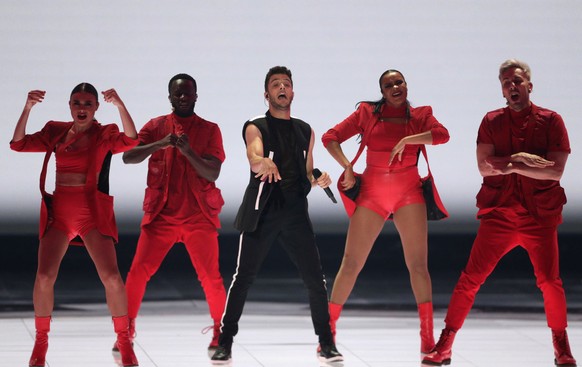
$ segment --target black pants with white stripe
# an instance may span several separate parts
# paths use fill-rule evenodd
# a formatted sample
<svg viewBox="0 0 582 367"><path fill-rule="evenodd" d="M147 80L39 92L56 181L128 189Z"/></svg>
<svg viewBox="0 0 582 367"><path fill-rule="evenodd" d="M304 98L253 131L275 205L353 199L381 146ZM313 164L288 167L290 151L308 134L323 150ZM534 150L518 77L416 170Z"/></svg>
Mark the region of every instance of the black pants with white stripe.
<svg viewBox="0 0 582 367"><path fill-rule="evenodd" d="M319 337L320 344L332 344L332 338L329 323L328 298L325 280L322 269L319 254L310 220L307 211L307 201L303 195L298 194L286 195L284 203L280 208L273 204L264 209L257 228L254 232L242 232L240 236L237 266L228 294L225 310L222 320L221 332L225 340L230 340L238 333L238 323L242 314L248 291L254 280L272 244L276 242L281 244L290 258L297 268L308 292L312 320L315 332Z"/></svg>

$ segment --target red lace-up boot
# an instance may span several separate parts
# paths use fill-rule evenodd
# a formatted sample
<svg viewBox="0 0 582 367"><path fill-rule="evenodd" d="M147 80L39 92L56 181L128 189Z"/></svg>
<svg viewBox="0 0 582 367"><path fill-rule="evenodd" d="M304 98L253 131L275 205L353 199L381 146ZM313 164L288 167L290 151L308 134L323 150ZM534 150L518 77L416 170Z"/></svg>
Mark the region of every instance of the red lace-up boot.
<svg viewBox="0 0 582 367"><path fill-rule="evenodd" d="M31 357L29 363L29 367L45 367L45 358L48 348L48 335L50 328L51 316L41 317L35 316L35 327L36 331L35 342Z"/></svg>
<svg viewBox="0 0 582 367"><path fill-rule="evenodd" d="M329 301L330 326L333 338L333 342L335 343L336 329L336 325L342 311L343 307L343 305L336 304Z"/></svg>
<svg viewBox="0 0 582 367"><path fill-rule="evenodd" d="M418 310L420 322L421 351L422 354L427 354L431 352L435 346L433 327L433 306L432 302L427 302L418 304Z"/></svg>
<svg viewBox="0 0 582 367"><path fill-rule="evenodd" d="M213 330L213 336L208 348L209 351L213 351L217 349L219 345L219 341L221 322L215 320L213 326L210 326L202 330L203 335L204 333L205 335L208 331Z"/></svg>
<svg viewBox="0 0 582 367"><path fill-rule="evenodd" d="M576 367L576 361L574 358L570 349L568 338L566 330L552 330L552 335L554 350L555 359L554 360L556 366L565 367Z"/></svg>
<svg viewBox="0 0 582 367"><path fill-rule="evenodd" d="M422 362L423 364L437 366L448 365L451 363L452 351L452 347L456 333L456 332L448 328L443 329L439 339L433 350L427 355L423 358Z"/></svg>
<svg viewBox="0 0 582 367"><path fill-rule="evenodd" d="M121 356L121 362L124 367L138 367L138 362L133 349L132 343L130 339L130 323L129 319L127 315L112 318L114 324L114 328L117 338L116 345L118 349Z"/></svg>

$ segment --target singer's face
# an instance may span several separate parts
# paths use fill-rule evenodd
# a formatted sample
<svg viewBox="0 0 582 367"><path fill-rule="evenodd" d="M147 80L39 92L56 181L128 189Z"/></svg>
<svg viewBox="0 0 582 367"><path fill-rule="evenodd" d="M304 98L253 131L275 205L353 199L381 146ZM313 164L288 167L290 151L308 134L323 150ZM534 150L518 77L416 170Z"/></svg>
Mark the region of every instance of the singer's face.
<svg viewBox="0 0 582 367"><path fill-rule="evenodd" d="M94 118L95 112L97 111L99 104L96 98L93 94L85 92L80 92L72 94L69 103L72 118L77 125L86 125L92 122Z"/></svg>
<svg viewBox="0 0 582 367"><path fill-rule="evenodd" d="M516 111L520 111L530 106L530 95L533 85L528 79L522 69L518 68L512 68L501 74L500 79L503 95L507 102L507 105L512 109Z"/></svg>
<svg viewBox="0 0 582 367"><path fill-rule="evenodd" d="M275 109L280 110L288 110L292 102L294 95L292 82L288 76L284 74L275 74L270 77L268 84L268 89L266 93L266 98L269 102L269 106Z"/></svg>
<svg viewBox="0 0 582 367"><path fill-rule="evenodd" d="M381 91L386 103L395 107L399 107L406 103L407 97L407 86L406 82L404 78L400 73L396 72L390 72L382 77L381 84Z"/></svg>
<svg viewBox="0 0 582 367"><path fill-rule="evenodd" d="M173 108L175 113L179 116L185 117L190 116L194 113L194 107L197 100L197 92L192 81L190 80L178 79L173 82L170 89L169 99Z"/></svg>

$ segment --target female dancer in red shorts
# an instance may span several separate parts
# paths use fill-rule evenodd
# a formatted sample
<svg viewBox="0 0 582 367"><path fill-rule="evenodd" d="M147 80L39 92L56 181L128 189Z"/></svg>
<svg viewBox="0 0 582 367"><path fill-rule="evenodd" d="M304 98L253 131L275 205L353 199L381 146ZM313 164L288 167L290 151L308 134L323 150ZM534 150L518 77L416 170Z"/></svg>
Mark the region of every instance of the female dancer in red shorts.
<svg viewBox="0 0 582 367"><path fill-rule="evenodd" d="M383 99L376 102L362 102L354 113L331 129L322 138L323 144L338 163L345 169L343 181L339 182L340 189L347 190L353 187L356 182L350 160L345 156L340 146L342 142L357 134L362 134L367 148L366 168L363 174L360 192L356 200L356 211L351 215L342 264L335 280L329 304L332 330L335 334L335 324L378 235L389 217L393 219L401 240L412 288L419 311L421 330L421 353L428 353L434 347L431 282L427 264L427 215L417 165L419 149L426 144L443 144L450 138L447 129L436 120L429 106L412 108L407 99L407 85L404 77L398 70L388 70L381 75L379 82Z"/></svg>
<svg viewBox="0 0 582 367"><path fill-rule="evenodd" d="M26 125L32 107L44 99L45 92L38 90L30 91L23 111L16 126L10 146L14 151L29 152L47 152L41 178L41 186L44 200L41 211L40 242L38 254L38 265L33 294L35 316L36 338L29 366L45 366L45 357L48 347L48 335L54 303L54 285L61 262L71 241L82 241L95 265L100 278L105 288L107 303L113 319L123 366L137 366L138 362L129 339L126 295L123 282L117 265L116 253L114 245L117 241L117 231L113 210L113 198L108 195L108 172L111 155L131 149L138 143L136 130L133 121L120 97L113 89L102 92L104 99L118 108L124 130L122 134L115 124L101 125L93 118L99 106L97 90L90 84L82 83L75 87L71 94L69 103L73 122L49 121L40 131L30 135L25 134ZM53 150L56 157L56 183L53 195L48 195L44 190L47 163Z"/></svg>

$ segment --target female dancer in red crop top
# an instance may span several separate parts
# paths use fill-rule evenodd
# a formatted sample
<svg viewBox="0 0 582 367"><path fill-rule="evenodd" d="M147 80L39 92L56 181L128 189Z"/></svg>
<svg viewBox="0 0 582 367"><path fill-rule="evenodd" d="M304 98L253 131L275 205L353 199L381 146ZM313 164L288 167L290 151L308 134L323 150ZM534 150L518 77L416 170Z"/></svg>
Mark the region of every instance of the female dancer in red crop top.
<svg viewBox="0 0 582 367"><path fill-rule="evenodd" d="M99 106L97 90L90 84L82 83L73 89L69 103L73 122L48 122L41 131L30 135L24 133L31 109L34 105L43 101L46 92L38 90L30 91L22 114L16 126L11 144L13 150L25 152L48 152L41 178L41 187L44 187L46 164L51 152L55 151L57 169L55 191L50 200L45 201L41 215L41 226L38 265L33 294L35 316L36 338L29 366L44 366L48 343L48 335L54 303L54 286L61 262L72 239L80 238L94 263L100 278L105 288L107 303L113 319L123 366L138 366L128 334L127 301L123 282L118 268L114 245L117 241L117 230L114 219L112 198L97 183L104 162L113 154L129 150L138 143L136 130L132 119L120 97L113 88L102 93L105 101L111 103L118 108L124 130L122 134L115 124L101 125L93 118Z"/></svg>
<svg viewBox="0 0 582 367"><path fill-rule="evenodd" d="M403 75L398 70L388 70L382 74L379 81L382 99L376 102L362 102L354 113L323 135L322 140L328 151L345 170L343 181L339 182L340 189L347 190L353 187L355 179L350 160L345 156L340 146L342 142L357 134L365 135L367 151L366 169L363 174L360 192L357 198L355 212L351 216L342 263L334 283L330 301L330 321L333 333L342 309L352 290L358 275L363 267L374 243L388 218L392 216L402 243L406 265L409 271L412 289L417 303L421 324L421 353L428 353L434 347L431 282L427 264L427 216L417 165L419 148L425 144L443 144L450 138L447 129L436 120L429 106L412 108L407 101L407 85Z"/></svg>

